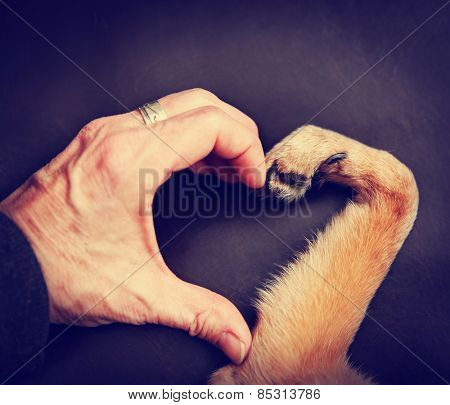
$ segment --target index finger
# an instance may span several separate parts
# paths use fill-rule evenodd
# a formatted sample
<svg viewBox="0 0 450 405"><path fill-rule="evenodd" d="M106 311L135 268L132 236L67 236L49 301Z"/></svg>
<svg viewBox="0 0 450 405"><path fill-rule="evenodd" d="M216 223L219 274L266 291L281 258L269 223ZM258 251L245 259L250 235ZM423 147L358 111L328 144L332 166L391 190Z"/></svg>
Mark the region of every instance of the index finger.
<svg viewBox="0 0 450 405"><path fill-rule="evenodd" d="M190 110L202 107L211 106L220 108L232 118L246 126L252 131L258 133L258 128L254 121L247 115L232 105L225 102L213 93L203 89L190 89L163 97L158 100L169 118L180 114Z"/></svg>
<svg viewBox="0 0 450 405"><path fill-rule="evenodd" d="M150 156L154 156L156 147L159 159L170 171L178 171L186 168L206 157L212 152L225 159L229 160L238 173L242 181L250 187L258 188L264 186L266 173L265 165L260 165L264 160L263 148L258 136L245 125L235 120L219 108L209 106L191 110L180 114L166 120L154 123L151 127L152 131L145 127L137 127L132 131L138 131L141 137L156 138L147 149ZM151 132L155 132L157 136L153 136Z"/></svg>

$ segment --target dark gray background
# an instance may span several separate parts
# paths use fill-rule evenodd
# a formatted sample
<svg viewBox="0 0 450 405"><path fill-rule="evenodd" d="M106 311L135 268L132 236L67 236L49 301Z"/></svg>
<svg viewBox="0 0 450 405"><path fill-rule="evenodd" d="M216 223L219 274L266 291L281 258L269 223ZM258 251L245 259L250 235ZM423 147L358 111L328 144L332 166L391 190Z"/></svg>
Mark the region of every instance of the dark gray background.
<svg viewBox="0 0 450 405"><path fill-rule="evenodd" d="M78 1L8 2L17 12L117 98L120 104L83 74L0 3L0 140L0 198L4 197L68 144L83 124L96 117L124 112L122 103L132 109L148 100L187 88L202 87L210 90L256 119L265 149L314 116L314 124L334 129L373 146L391 151L414 171L422 195L417 223L370 307L370 315L415 353L416 357L373 321L366 318L351 348L351 360L381 383L442 383L450 378L450 333L448 221L449 185L448 181L450 80L449 29L450 6L443 10L350 89L316 117L319 111L444 3L444 1L342 1L178 2L165 0L150 2ZM227 361L217 349L180 331L152 325L141 327L114 325L94 329L72 328L47 349L45 366L27 382L38 383L198 383ZM220 212L216 219L198 219L162 252L172 270L183 278L222 293L235 302L251 325L256 318L251 305L258 285L292 256L292 252L251 218L226 218ZM260 218L291 247L304 248L306 237L322 226L345 202L346 192L332 187L308 195L311 218ZM188 223L189 219L157 219L157 233L161 245ZM62 327L53 327L54 336Z"/></svg>

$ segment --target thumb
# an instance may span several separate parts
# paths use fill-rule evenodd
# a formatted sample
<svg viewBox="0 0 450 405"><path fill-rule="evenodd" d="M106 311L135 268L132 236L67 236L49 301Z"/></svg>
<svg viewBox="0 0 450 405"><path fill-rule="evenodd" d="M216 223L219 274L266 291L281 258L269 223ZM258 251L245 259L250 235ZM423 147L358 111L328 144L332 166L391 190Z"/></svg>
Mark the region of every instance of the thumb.
<svg viewBox="0 0 450 405"><path fill-rule="evenodd" d="M165 314L160 314L159 323L187 331L192 336L197 336L210 342L219 348L236 364L240 364L246 357L251 345L252 337L247 324L237 308L226 298L209 290L183 281L175 277L171 279L174 283L164 296L169 300L165 306Z"/></svg>

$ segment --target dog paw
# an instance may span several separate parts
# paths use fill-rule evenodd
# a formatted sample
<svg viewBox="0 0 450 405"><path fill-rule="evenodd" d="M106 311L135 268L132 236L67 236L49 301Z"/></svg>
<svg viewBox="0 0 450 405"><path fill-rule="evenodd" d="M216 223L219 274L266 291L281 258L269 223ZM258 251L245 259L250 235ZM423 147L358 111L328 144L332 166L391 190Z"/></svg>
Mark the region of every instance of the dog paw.
<svg viewBox="0 0 450 405"><path fill-rule="evenodd" d="M267 175L267 186L276 196L291 201L301 198L314 182L323 182L331 175L339 172L342 168L342 164L348 157L344 139L339 139L339 135L314 126L306 126L298 129L275 146L266 156L266 162L269 168Z"/></svg>

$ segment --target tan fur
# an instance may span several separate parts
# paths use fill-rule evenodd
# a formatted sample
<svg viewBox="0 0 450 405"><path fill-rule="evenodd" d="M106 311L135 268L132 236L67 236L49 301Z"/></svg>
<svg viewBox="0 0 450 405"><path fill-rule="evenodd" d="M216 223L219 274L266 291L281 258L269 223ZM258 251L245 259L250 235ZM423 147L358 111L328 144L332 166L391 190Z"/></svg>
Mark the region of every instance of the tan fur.
<svg viewBox="0 0 450 405"><path fill-rule="evenodd" d="M275 163L279 172L303 174L306 179L304 187L293 187L281 182L276 175L269 178L269 187L281 196L290 199L301 197L310 185L314 176L320 180L346 184L355 190L356 196L310 245L307 252L298 256L260 295L258 306L259 318L253 333L253 345L246 361L240 366L229 365L215 372L210 381L215 384L364 384L372 381L348 365L347 351L362 321L371 299L382 281L414 222L418 205L418 192L412 172L389 153L372 148L334 132L313 126L307 126L299 129L275 146L267 155L268 167ZM331 155L346 152L346 158L330 164L324 163Z"/></svg>

